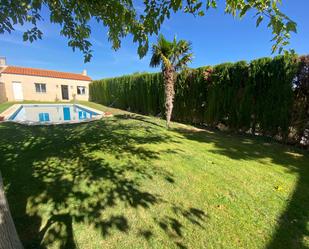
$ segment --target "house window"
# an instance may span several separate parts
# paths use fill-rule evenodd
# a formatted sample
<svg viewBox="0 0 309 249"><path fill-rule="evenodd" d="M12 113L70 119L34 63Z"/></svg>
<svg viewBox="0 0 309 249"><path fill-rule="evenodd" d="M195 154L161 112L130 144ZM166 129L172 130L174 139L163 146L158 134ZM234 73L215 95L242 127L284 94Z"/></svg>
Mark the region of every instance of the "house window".
<svg viewBox="0 0 309 249"><path fill-rule="evenodd" d="M35 89L37 93L46 93L46 84L40 83L35 83Z"/></svg>
<svg viewBox="0 0 309 249"><path fill-rule="evenodd" d="M80 95L85 95L86 93L86 87L84 86L77 86L77 94Z"/></svg>

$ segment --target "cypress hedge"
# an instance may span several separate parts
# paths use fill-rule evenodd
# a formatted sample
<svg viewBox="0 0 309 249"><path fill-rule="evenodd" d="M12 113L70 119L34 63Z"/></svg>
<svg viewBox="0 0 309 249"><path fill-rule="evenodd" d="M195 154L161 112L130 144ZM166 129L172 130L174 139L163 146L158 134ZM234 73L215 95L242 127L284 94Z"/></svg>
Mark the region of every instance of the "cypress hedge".
<svg viewBox="0 0 309 249"><path fill-rule="evenodd" d="M90 100L106 105L116 107L122 109L126 109L143 114L156 115L159 113L164 113L164 88L162 75L159 73L152 74L145 73L141 74L131 75L95 81L90 84Z"/></svg>
<svg viewBox="0 0 309 249"><path fill-rule="evenodd" d="M301 64L296 56L286 55L272 58L261 58L250 62L242 61L234 63L224 63L212 67L208 66L195 69L188 69L178 74L175 89L175 99L172 119L180 122L196 124L204 124L215 126L219 123L223 123L231 129L246 131L258 132L267 135L279 135L286 138L290 127L295 96L293 88L293 80ZM164 116L164 92L163 79L161 73L144 73L94 81L90 85L90 99L95 102L143 114Z"/></svg>

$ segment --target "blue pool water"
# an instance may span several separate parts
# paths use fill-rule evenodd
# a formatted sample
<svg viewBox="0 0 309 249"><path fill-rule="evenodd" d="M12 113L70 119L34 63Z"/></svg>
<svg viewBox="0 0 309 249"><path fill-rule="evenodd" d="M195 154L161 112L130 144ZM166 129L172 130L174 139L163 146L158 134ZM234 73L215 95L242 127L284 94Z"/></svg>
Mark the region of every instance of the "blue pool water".
<svg viewBox="0 0 309 249"><path fill-rule="evenodd" d="M25 122L33 123L31 122L48 123L57 123L76 122L94 119L99 113L93 111L79 105L67 104L50 104L52 105L42 104L34 105L26 104L28 105L23 105L13 114L9 118L10 121Z"/></svg>

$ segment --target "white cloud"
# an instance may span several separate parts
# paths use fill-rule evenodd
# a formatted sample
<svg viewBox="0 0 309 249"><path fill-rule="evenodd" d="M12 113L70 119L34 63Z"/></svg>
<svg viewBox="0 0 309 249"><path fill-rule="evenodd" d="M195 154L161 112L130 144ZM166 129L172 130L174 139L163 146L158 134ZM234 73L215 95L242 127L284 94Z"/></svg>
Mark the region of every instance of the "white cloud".
<svg viewBox="0 0 309 249"><path fill-rule="evenodd" d="M91 40L91 43L95 46L106 49L109 49L108 43L101 42L101 41L93 37Z"/></svg>
<svg viewBox="0 0 309 249"><path fill-rule="evenodd" d="M31 47L29 46L33 47L35 47L37 46L33 43L28 42L24 42L22 39L22 37L18 37L12 34L7 34L5 35L1 35L0 37L0 41L3 42L15 45L24 46Z"/></svg>

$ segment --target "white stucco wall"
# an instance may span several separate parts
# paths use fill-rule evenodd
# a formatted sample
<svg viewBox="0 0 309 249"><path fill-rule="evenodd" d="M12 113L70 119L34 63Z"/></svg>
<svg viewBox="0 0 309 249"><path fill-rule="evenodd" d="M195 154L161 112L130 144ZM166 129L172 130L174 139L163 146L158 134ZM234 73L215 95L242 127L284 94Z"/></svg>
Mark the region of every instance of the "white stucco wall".
<svg viewBox="0 0 309 249"><path fill-rule="evenodd" d="M12 82L21 82L23 91L23 96L24 100L49 101L54 101L58 100L62 102L61 85L68 85L69 96L69 100L73 100L73 95L75 94L77 100L89 100L89 85L90 81L86 81L56 78L35 76L12 74L1 73L0 82L5 83L5 91L6 97L8 101L15 101L13 90ZM41 83L46 84L46 93L37 93L35 87L35 83ZM86 95L77 95L77 86L86 86Z"/></svg>

